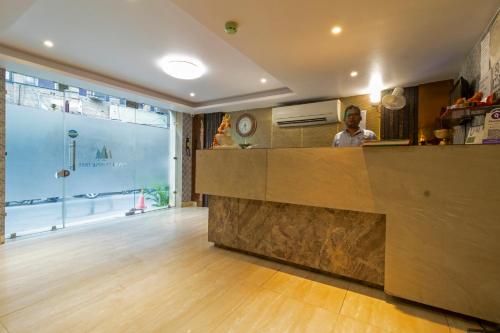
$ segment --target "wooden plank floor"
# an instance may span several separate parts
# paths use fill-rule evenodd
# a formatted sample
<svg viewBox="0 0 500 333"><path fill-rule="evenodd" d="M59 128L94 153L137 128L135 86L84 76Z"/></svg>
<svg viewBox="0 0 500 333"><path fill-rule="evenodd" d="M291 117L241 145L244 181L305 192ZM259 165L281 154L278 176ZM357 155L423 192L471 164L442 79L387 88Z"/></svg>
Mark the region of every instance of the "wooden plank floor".
<svg viewBox="0 0 500 333"><path fill-rule="evenodd" d="M477 324L457 317L389 299L380 291L342 280L331 278L218 248L207 242L207 210L203 208L185 208L147 214L53 232L42 236L11 241L0 247L0 332L257 332L364 332L447 333L466 332L466 327L477 327Z"/></svg>

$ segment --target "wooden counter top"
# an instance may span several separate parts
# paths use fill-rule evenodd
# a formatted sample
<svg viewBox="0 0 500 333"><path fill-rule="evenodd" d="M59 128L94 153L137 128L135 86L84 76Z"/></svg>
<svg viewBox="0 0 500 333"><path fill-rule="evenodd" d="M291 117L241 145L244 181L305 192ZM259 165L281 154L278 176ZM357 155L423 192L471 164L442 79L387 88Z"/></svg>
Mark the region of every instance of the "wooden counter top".
<svg viewBox="0 0 500 333"><path fill-rule="evenodd" d="M386 214L385 292L393 295L491 321L500 322L500 202L500 145L465 146L430 146L347 148L319 148L197 151L196 192L221 196Z"/></svg>

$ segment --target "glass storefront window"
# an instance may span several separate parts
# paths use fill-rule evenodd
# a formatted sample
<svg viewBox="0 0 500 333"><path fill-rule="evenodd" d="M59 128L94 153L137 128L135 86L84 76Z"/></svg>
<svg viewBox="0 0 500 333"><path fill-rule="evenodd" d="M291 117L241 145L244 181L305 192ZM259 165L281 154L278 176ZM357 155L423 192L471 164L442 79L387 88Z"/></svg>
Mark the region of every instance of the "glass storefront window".
<svg viewBox="0 0 500 333"><path fill-rule="evenodd" d="M6 182L6 205L7 209L6 236L56 228L74 223L81 223L168 207L171 201L169 197L173 185L171 181L172 139L175 135L170 132L170 112L151 105L134 103L123 99L20 74L8 72L6 76L7 99L6 118L7 135Z"/></svg>

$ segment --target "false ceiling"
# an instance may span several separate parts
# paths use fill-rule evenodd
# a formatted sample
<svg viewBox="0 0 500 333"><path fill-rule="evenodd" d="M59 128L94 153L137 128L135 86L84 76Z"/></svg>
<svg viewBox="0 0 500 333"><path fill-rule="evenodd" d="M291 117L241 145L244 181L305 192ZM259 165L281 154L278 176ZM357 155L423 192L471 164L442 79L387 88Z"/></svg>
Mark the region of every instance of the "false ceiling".
<svg viewBox="0 0 500 333"><path fill-rule="evenodd" d="M499 0L481 0L480 4L469 0L421 0L417 1L325 0L302 1L296 0L236 0L108 0L104 1L26 0L0 0L0 53L13 55L20 54L34 63L38 57L49 67L56 64L80 71L81 75L123 84L138 91L195 112L225 111L274 105L285 102L356 95L367 92L370 76L375 70L381 73L384 86L405 86L455 77L467 55L479 38L500 5ZM179 54L197 58L209 69L204 77L194 80L180 80L167 76L158 66L158 60L169 54ZM236 20L241 24L237 35L227 35L223 29L226 20ZM337 24L344 30L338 35L332 35L331 28ZM55 43L54 48L46 48L42 42L49 39ZM354 70L360 73L354 79L349 74ZM266 85L260 82L261 77L267 79Z"/></svg>

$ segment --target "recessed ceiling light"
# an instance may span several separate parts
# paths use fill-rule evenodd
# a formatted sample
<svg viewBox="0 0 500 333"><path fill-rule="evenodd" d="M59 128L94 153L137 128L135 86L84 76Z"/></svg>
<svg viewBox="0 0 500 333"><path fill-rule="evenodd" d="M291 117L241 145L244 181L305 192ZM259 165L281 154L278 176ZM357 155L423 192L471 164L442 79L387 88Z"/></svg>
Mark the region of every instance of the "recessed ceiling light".
<svg viewBox="0 0 500 333"><path fill-rule="evenodd" d="M358 74L358 72L356 71L352 71L350 74L351 77L356 77Z"/></svg>
<svg viewBox="0 0 500 333"><path fill-rule="evenodd" d="M46 47L51 48L55 45L54 44L53 42L49 40L45 40L43 43Z"/></svg>
<svg viewBox="0 0 500 333"><path fill-rule="evenodd" d="M336 26L334 27L333 27L331 31L332 33L337 35L338 34L342 32L342 28L340 26Z"/></svg>
<svg viewBox="0 0 500 333"><path fill-rule="evenodd" d="M267 79L265 78L263 78L259 81L263 84L267 83Z"/></svg>
<svg viewBox="0 0 500 333"><path fill-rule="evenodd" d="M207 71L201 62L195 59L184 57L166 57L159 61L159 65L165 73L175 78L186 80L196 79L200 77Z"/></svg>
<svg viewBox="0 0 500 333"><path fill-rule="evenodd" d="M193 92L191 92L190 95L191 97L195 97L197 95Z"/></svg>

